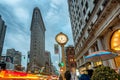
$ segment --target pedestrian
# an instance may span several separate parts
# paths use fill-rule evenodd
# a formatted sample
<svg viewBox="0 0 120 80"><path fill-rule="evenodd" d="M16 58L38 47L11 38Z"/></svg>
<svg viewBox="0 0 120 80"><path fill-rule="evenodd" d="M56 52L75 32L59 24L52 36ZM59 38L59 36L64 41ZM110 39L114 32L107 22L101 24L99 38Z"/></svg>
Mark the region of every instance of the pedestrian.
<svg viewBox="0 0 120 80"><path fill-rule="evenodd" d="M89 76L87 71L85 70L80 70L80 73L79 80L90 80L90 76Z"/></svg>
<svg viewBox="0 0 120 80"><path fill-rule="evenodd" d="M93 73L93 69L89 69L88 71L87 69L87 72L90 78L92 77Z"/></svg>
<svg viewBox="0 0 120 80"><path fill-rule="evenodd" d="M71 80L71 74L69 70L65 72L65 76L66 80Z"/></svg>
<svg viewBox="0 0 120 80"><path fill-rule="evenodd" d="M60 73L59 80L63 80L63 78L61 74Z"/></svg>
<svg viewBox="0 0 120 80"><path fill-rule="evenodd" d="M71 72L71 79L69 80L78 80L78 78L76 74L76 68L74 67L72 67L71 70L70 74Z"/></svg>

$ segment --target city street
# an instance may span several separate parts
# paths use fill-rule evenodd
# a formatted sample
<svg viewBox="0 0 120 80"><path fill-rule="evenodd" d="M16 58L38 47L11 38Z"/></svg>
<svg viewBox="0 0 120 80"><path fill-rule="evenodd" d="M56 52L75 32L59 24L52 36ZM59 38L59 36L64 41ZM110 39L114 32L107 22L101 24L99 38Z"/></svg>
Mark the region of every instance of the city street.
<svg viewBox="0 0 120 80"><path fill-rule="evenodd" d="M120 80L120 0L0 0L0 80Z"/></svg>

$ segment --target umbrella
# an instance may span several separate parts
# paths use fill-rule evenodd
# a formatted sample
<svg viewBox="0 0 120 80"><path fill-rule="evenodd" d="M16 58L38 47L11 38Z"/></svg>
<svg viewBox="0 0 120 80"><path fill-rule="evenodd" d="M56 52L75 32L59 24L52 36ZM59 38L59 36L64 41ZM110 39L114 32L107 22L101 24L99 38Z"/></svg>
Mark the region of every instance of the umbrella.
<svg viewBox="0 0 120 80"><path fill-rule="evenodd" d="M91 62L104 61L110 59L111 59L117 56L117 55L118 54L107 51L99 51L95 52L85 57L85 60L89 62Z"/></svg>

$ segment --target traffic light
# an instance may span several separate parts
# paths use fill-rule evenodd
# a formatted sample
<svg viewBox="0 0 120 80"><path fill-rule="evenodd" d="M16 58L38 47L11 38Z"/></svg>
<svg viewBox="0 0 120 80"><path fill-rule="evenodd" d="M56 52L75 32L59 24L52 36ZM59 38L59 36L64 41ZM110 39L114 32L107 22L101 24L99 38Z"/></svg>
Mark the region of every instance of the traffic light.
<svg viewBox="0 0 120 80"><path fill-rule="evenodd" d="M62 63L61 61L58 65L59 67L63 67L64 65L63 61Z"/></svg>
<svg viewBox="0 0 120 80"><path fill-rule="evenodd" d="M64 65L64 63L62 61L61 64L62 68Z"/></svg>
<svg viewBox="0 0 120 80"><path fill-rule="evenodd" d="M64 71L63 67L60 67L60 72L63 72Z"/></svg>

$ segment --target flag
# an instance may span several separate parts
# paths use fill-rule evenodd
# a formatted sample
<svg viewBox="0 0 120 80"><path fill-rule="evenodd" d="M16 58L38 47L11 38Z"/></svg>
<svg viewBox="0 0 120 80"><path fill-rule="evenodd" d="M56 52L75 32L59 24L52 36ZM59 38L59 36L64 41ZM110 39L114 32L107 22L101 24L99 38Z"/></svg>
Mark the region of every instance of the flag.
<svg viewBox="0 0 120 80"><path fill-rule="evenodd" d="M54 48L55 54L58 54L59 52L59 45L58 44L54 44Z"/></svg>

